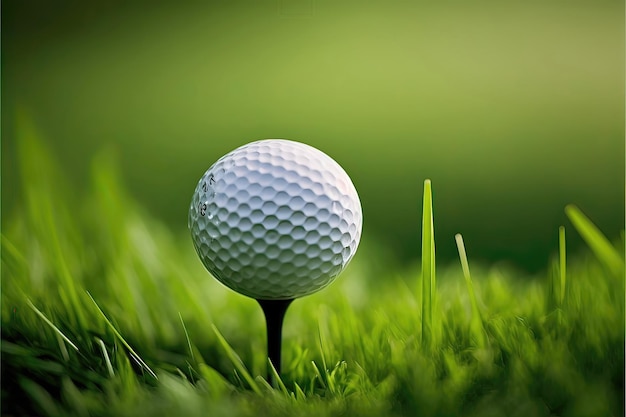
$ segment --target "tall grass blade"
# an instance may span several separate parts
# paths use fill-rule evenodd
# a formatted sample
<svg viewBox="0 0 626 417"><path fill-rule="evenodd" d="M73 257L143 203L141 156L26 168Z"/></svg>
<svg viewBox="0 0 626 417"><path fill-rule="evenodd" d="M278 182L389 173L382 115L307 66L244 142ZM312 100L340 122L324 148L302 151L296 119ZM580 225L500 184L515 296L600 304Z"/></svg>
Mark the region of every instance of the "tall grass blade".
<svg viewBox="0 0 626 417"><path fill-rule="evenodd" d="M275 394L276 394L276 392L270 383L260 375L256 375L258 376L254 379L264 391L268 393Z"/></svg>
<svg viewBox="0 0 626 417"><path fill-rule="evenodd" d="M258 394L261 394L262 392L260 388L245 366L242 360L234 350L229 344L213 323L212 328L218 339L219 343L226 352L227 356L233 364L236 370L241 374L248 384L253 391Z"/></svg>
<svg viewBox="0 0 626 417"><path fill-rule="evenodd" d="M421 335L422 339L422 345L429 348L432 342L433 322L433 303L435 287L435 258L434 235L434 228L432 202L432 196L431 181L428 179L424 181L423 202L422 231L422 256L421 260L422 264L422 331Z"/></svg>
<svg viewBox="0 0 626 417"><path fill-rule="evenodd" d="M129 352L132 358L155 379L159 380L156 374L143 360L134 350L123 337L115 327L106 316L89 292L87 292L88 296L92 301L105 322L115 335Z"/></svg>
<svg viewBox="0 0 626 417"><path fill-rule="evenodd" d="M294 386L295 396L297 401L302 401L306 400L306 395L302 389L298 384L297 382L294 382Z"/></svg>
<svg viewBox="0 0 626 417"><path fill-rule="evenodd" d="M324 388L328 388L326 383L315 361L311 361L311 364L315 373L315 376Z"/></svg>
<svg viewBox="0 0 626 417"><path fill-rule="evenodd" d="M325 352L328 352L327 346L322 328L322 323L326 324L326 314L324 314L324 320L320 319L318 323L318 339L320 354L322 362L322 365L325 370L328 369Z"/></svg>
<svg viewBox="0 0 626 417"><path fill-rule="evenodd" d="M566 246L565 227L560 225L559 230L559 307L562 307L565 300L566 284Z"/></svg>
<svg viewBox="0 0 626 417"><path fill-rule="evenodd" d="M609 241L588 217L585 216L579 208L571 204L565 207L566 214L578 232L592 250L598 259L606 265L611 271L617 275L623 274L624 266L624 261Z"/></svg>
<svg viewBox="0 0 626 417"><path fill-rule="evenodd" d="M461 234L456 234L455 239L459 254L461 264L470 299L472 314L470 322L470 330L477 347L482 348L486 348L486 342L482 319L478 306L478 305L474 290L467 257L463 239Z"/></svg>
<svg viewBox="0 0 626 417"><path fill-rule="evenodd" d="M288 396L289 396L289 392L281 378L270 359L268 357L269 368L272 375L272 379L271 379L278 387L282 393Z"/></svg>
<svg viewBox="0 0 626 417"><path fill-rule="evenodd" d="M38 309L35 306L28 298L27 303L30 308L47 324L66 342L75 350L78 351L78 347L57 327Z"/></svg>
<svg viewBox="0 0 626 417"><path fill-rule="evenodd" d="M188 348L190 353L191 359L195 362L194 354L194 350L185 324L181 314L179 311L179 318L181 322L184 332Z"/></svg>
<svg viewBox="0 0 626 417"><path fill-rule="evenodd" d="M56 338L64 361L67 362L70 360L69 353L67 349L65 340L59 333L55 333Z"/></svg>
<svg viewBox="0 0 626 417"><path fill-rule="evenodd" d="M109 375L111 378L115 376L115 374L108 354L106 350L106 347L104 343L100 338L96 338L96 341L101 350Z"/></svg>

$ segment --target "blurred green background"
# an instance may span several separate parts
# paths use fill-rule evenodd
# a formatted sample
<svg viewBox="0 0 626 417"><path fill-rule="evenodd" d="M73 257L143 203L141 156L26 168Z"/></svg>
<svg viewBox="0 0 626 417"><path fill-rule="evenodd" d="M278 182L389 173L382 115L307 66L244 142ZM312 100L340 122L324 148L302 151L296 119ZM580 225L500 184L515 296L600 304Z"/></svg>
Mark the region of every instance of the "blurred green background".
<svg viewBox="0 0 626 417"><path fill-rule="evenodd" d="M16 114L24 110L32 117L68 174L79 186L86 187L93 157L104 148L115 153L128 188L151 212L182 233L186 225L189 200L198 178L219 156L244 143L263 138L288 138L314 145L334 157L352 177L364 206L366 239L376 240L404 263L419 257L422 181L433 179L438 260L451 261L456 255L454 233L464 234L470 257L491 261L508 260L530 271L545 267L556 246L557 227L566 222L562 207L575 202L613 239L624 226L624 1L481 2L371 1L365 5L358 2L308 1L131 2L112 1L55 2L11 0L2 2L2 220L4 225L19 208L20 189L15 157Z"/></svg>

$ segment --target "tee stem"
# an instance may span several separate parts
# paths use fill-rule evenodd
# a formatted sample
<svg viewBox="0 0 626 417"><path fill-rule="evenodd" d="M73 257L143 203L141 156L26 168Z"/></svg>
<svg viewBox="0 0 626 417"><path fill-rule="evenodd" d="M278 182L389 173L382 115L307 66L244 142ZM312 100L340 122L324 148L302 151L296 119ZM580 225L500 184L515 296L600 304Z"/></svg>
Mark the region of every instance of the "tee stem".
<svg viewBox="0 0 626 417"><path fill-rule="evenodd" d="M264 313L266 321L267 337L267 349L268 357L279 376L281 372L281 353L282 327L286 310L293 301L293 299L283 300L262 300L256 300L260 305ZM274 381L273 374L268 364L268 380L274 387L278 381Z"/></svg>

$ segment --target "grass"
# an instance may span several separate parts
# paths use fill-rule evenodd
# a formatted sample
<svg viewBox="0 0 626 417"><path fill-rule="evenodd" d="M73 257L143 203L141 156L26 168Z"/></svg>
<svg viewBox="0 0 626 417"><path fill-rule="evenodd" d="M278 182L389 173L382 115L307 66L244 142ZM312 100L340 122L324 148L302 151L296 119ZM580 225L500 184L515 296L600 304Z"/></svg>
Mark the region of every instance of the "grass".
<svg viewBox="0 0 626 417"><path fill-rule="evenodd" d="M425 182L422 268L398 269L384 263L370 239L344 274L329 289L294 302L287 315L284 330L282 378L274 390L264 377L267 366L262 313L255 302L224 288L203 270L186 235L178 237L130 199L117 175L112 158L102 154L94 162L89 194L81 196L72 189L34 131L24 130L19 139L24 198L19 210L2 226L2 415L83 416L259 416L409 415L432 416L616 416L624 414L624 240L611 245L590 220L573 205L565 209L574 226L567 233L580 233L589 244L589 252L566 255L565 228L555 235L555 258L544 273L533 277L503 266L471 265L471 243L456 235L461 264L438 266L435 280L431 183Z"/></svg>

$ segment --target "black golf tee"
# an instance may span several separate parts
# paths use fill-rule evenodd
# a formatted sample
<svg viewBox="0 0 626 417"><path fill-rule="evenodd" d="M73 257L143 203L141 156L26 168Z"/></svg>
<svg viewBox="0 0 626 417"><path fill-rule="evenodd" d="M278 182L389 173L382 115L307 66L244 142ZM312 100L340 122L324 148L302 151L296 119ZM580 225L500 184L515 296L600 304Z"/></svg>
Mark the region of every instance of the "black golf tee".
<svg viewBox="0 0 626 417"><path fill-rule="evenodd" d="M263 310L266 319L267 339L267 350L268 356L279 376L281 371L281 353L282 327L285 314L288 307L294 299L286 300L257 300ZM271 370L268 365L268 380L273 386L275 382Z"/></svg>

